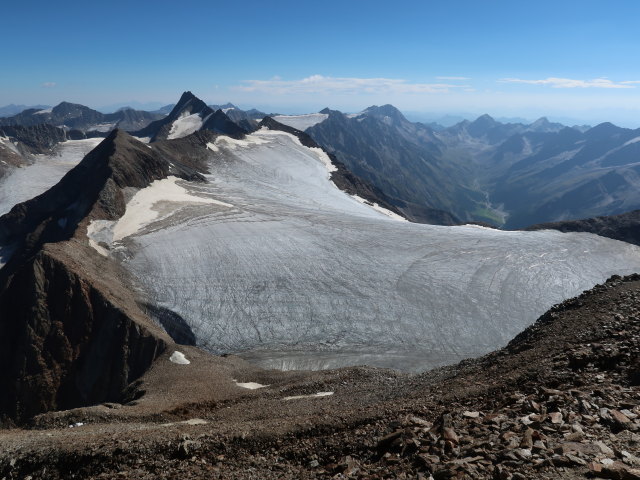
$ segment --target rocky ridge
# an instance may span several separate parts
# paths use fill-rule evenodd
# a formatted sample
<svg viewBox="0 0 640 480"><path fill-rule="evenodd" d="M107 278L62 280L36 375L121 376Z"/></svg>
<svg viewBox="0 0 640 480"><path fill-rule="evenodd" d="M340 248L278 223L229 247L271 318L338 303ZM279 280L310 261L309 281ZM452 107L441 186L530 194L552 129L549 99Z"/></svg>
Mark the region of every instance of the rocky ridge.
<svg viewBox="0 0 640 480"><path fill-rule="evenodd" d="M0 373L0 418L7 422L24 420L39 412L89 404L108 399L117 400L130 382L142 374L172 340L139 309L118 268L95 253L87 243L86 230L90 221L100 219L115 220L125 213L124 188L144 188L153 181L171 175L197 180L202 178L195 169L164 153L152 149L121 131L115 130L55 186L43 194L15 207L0 219L0 244L13 250L9 261L0 271L0 358L4 367Z"/></svg>
<svg viewBox="0 0 640 480"><path fill-rule="evenodd" d="M623 214L590 218L579 220L571 220L556 222L545 223L529 226L524 230L535 230L552 229L564 232L587 232L637 245L640 245L640 210L635 210Z"/></svg>

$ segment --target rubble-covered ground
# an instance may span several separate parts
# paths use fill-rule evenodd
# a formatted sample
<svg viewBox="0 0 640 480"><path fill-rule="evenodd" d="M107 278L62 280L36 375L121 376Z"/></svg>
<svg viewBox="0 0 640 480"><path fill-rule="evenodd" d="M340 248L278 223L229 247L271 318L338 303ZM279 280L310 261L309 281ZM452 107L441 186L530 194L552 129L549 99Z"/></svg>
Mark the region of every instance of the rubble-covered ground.
<svg viewBox="0 0 640 480"><path fill-rule="evenodd" d="M234 357L214 359L220 363L207 379L197 367L200 360L194 347L184 348L191 365L177 365L167 361L132 387L130 402L41 415L25 428L0 431L0 478L13 479L109 478L166 479L376 478L437 479L568 479L587 478L640 479L640 275L623 278L616 277L580 296L556 306L503 349L480 358L417 375L408 375L382 369L350 368L320 372L261 372ZM201 393L206 382L212 383L208 398Z"/></svg>

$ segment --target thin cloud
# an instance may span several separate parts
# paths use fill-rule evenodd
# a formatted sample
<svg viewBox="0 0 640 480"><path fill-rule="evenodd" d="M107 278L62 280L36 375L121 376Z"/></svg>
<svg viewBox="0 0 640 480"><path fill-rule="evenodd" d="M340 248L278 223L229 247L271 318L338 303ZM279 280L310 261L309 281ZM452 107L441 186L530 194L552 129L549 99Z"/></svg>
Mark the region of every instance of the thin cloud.
<svg viewBox="0 0 640 480"><path fill-rule="evenodd" d="M314 75L298 80L284 80L279 77L275 77L269 80L247 80L241 85L234 87L235 90L245 92L257 92L275 95L302 94L399 94L445 93L452 89L461 88L465 86L442 83L410 83L403 79L373 78L329 77L320 75Z"/></svg>
<svg viewBox="0 0 640 480"><path fill-rule="evenodd" d="M52 88L56 86L57 84L54 82L45 82L40 85L44 88Z"/></svg>
<svg viewBox="0 0 640 480"><path fill-rule="evenodd" d="M631 84L640 82L634 81L614 82L606 78L598 78L590 80L584 80L563 78L549 77L549 78L537 80L533 80L514 78L504 78L497 81L501 83L516 83L549 86L553 88L600 88L613 89L636 88Z"/></svg>
<svg viewBox="0 0 640 480"><path fill-rule="evenodd" d="M446 81L467 81L472 79L470 77L456 76L439 76L435 79Z"/></svg>

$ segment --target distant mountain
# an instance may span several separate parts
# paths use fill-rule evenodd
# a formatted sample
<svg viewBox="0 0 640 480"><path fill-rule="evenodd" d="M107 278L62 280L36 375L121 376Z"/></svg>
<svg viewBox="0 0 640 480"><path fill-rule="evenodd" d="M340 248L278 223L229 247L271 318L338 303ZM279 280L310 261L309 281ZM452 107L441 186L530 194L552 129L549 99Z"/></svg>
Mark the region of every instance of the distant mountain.
<svg viewBox="0 0 640 480"><path fill-rule="evenodd" d="M510 217L506 224L506 228L518 228L537 223L616 214L640 208L640 131L621 128L606 122L584 132L568 128L557 132L511 138L512 147L510 167L500 176L493 180L492 200L504 204L510 212Z"/></svg>
<svg viewBox="0 0 640 480"><path fill-rule="evenodd" d="M153 141L163 139L171 139L180 138L201 130L207 130L232 136L242 136L249 130L234 122L220 109L215 111L194 95L188 91L183 93L179 101L168 115L151 123L135 133L136 136L149 138Z"/></svg>
<svg viewBox="0 0 640 480"><path fill-rule="evenodd" d="M25 127L19 126L12 126L0 127L0 178L9 170L13 167L25 165L29 162L32 155L50 153L55 145L68 139L67 133L62 129L45 124Z"/></svg>
<svg viewBox="0 0 640 480"><path fill-rule="evenodd" d="M319 144L333 152L348 168L369 181L395 200L405 214L417 221L434 221L428 214L420 213L419 208L430 208L450 212L461 221L481 221L508 228L520 228L535 223L617 214L640 208L640 130L629 130L607 123L588 129L566 127L543 117L529 124L500 122L488 115L483 115L472 121L466 120L447 128L433 128L425 124L409 122L393 105L369 107L359 114L347 115L329 109L321 111L329 116L318 120L306 130ZM286 119L290 125L298 121Z"/></svg>
<svg viewBox="0 0 640 480"><path fill-rule="evenodd" d="M471 219L464 213L483 201L482 195L457 181L465 176L462 166L442 160L442 143L435 137L435 132L426 126L409 122L394 106L371 106L356 117L327 109L320 112L329 116L324 120L305 130L314 140L334 154L349 170L373 184L388 196L399 210L412 220L429 223L452 224Z"/></svg>
<svg viewBox="0 0 640 480"><path fill-rule="evenodd" d="M125 130L137 130L162 117L163 115L129 109L125 109L109 114L104 114L83 105L63 102L53 108L39 109L28 109L16 115L0 119L0 126L30 126L44 123L67 129L75 129L83 131L92 131L107 132L117 128Z"/></svg>
<svg viewBox="0 0 640 480"><path fill-rule="evenodd" d="M10 104L6 106L0 107L0 117L6 117L15 115L25 110L30 109L34 109L38 110L50 108L49 106L43 105L35 105L31 106Z"/></svg>
<svg viewBox="0 0 640 480"><path fill-rule="evenodd" d="M165 115L171 112L171 111L175 106L175 104L168 104L170 105L166 105L158 109L151 112L152 113L156 113L165 114Z"/></svg>

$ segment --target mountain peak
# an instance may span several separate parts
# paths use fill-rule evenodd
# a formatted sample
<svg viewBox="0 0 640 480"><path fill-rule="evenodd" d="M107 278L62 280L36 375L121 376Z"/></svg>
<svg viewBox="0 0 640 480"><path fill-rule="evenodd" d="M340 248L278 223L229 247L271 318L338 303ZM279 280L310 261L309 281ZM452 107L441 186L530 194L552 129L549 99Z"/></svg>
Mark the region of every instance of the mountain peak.
<svg viewBox="0 0 640 480"><path fill-rule="evenodd" d="M369 107L363 111L363 115L364 114L378 118L383 119L387 118L394 122L405 122L407 121L403 114L394 106L390 104L384 104L386 105L378 106L374 105Z"/></svg>
<svg viewBox="0 0 640 480"><path fill-rule="evenodd" d="M476 120L472 122L472 124L481 125L493 125L497 123L495 119L488 114L484 114L480 116L476 119Z"/></svg>

